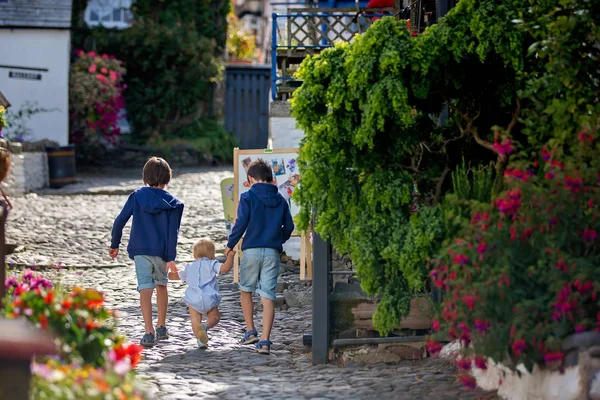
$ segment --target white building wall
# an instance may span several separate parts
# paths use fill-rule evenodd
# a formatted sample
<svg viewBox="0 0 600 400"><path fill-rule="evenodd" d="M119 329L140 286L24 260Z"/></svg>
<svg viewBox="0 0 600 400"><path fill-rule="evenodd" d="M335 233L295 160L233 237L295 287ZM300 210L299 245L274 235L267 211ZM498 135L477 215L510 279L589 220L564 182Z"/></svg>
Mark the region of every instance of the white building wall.
<svg viewBox="0 0 600 400"><path fill-rule="evenodd" d="M26 125L32 130L32 136L26 139L32 141L46 139L55 141L62 145L68 144L69 119L68 109L70 37L70 31L58 29L0 29L0 88L12 105L10 111L17 112L25 102L37 102L36 106L54 111L33 115Z"/></svg>

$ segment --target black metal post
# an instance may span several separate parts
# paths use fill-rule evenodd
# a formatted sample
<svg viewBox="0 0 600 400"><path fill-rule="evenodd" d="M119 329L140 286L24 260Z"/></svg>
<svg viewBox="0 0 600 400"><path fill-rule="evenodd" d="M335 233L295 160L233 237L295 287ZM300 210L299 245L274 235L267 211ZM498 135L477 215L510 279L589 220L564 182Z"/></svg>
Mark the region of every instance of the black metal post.
<svg viewBox="0 0 600 400"><path fill-rule="evenodd" d="M3 201L0 201L0 309L2 309L3 304L2 304L5 294L6 265L5 259L6 255L5 230L5 224L7 209L7 207Z"/></svg>
<svg viewBox="0 0 600 400"><path fill-rule="evenodd" d="M313 273L313 287L312 330L312 361L313 365L324 364L328 362L329 344L330 310L330 275L332 260L332 249L329 241L324 241L313 229L314 268Z"/></svg>

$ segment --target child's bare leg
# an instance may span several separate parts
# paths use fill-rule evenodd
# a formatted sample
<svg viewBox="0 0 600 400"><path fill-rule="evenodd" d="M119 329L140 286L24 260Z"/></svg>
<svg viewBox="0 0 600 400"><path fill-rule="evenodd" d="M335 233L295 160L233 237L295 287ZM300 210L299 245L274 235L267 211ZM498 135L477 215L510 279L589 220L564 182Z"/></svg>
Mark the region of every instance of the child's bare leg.
<svg viewBox="0 0 600 400"><path fill-rule="evenodd" d="M241 291L241 305L246 325L248 331L255 329L253 319L253 306L254 308L252 297L252 292L247 292Z"/></svg>
<svg viewBox="0 0 600 400"><path fill-rule="evenodd" d="M152 321L152 305L151 301L153 292L153 289L143 289L139 291L140 295L140 303L145 326L146 333L150 333L154 335L155 333Z"/></svg>
<svg viewBox="0 0 600 400"><path fill-rule="evenodd" d="M275 312L274 305L274 301L261 296L261 300L263 305L263 328L260 340L269 340L274 321L274 316Z"/></svg>
<svg viewBox="0 0 600 400"><path fill-rule="evenodd" d="M207 317L206 326L208 329L212 328L218 324L220 320L220 313L218 309L218 307L214 307L214 308L207 312L206 317Z"/></svg>
<svg viewBox="0 0 600 400"><path fill-rule="evenodd" d="M162 327L166 326L166 318L168 302L168 295L167 286L157 284L156 288L157 290L157 305L158 317L157 326Z"/></svg>
<svg viewBox="0 0 600 400"><path fill-rule="evenodd" d="M200 332L200 328L202 321L202 314L201 314L190 306L187 307L189 311L192 324L192 329L194 334L197 339L199 339Z"/></svg>

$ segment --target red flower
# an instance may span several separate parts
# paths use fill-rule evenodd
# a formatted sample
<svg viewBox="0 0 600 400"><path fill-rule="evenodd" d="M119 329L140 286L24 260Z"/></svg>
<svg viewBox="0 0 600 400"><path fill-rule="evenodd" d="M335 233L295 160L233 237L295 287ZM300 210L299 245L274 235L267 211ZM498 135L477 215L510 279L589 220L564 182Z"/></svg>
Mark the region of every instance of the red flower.
<svg viewBox="0 0 600 400"><path fill-rule="evenodd" d="M592 143L594 139L587 129L584 129L578 133L578 139L581 143L585 144L588 143Z"/></svg>
<svg viewBox="0 0 600 400"><path fill-rule="evenodd" d="M521 355L522 351L526 349L526 343L524 339L520 339L518 340L513 342L512 346L513 354L518 357L519 356Z"/></svg>
<svg viewBox="0 0 600 400"><path fill-rule="evenodd" d="M475 296L471 295L467 295L469 296L464 296L462 299L465 304L469 309L471 311L473 311L475 304L476 299Z"/></svg>
<svg viewBox="0 0 600 400"><path fill-rule="evenodd" d="M544 360L546 363L550 363L560 361L562 361L564 355L561 351L558 351L554 352L547 352L544 356Z"/></svg>
<svg viewBox="0 0 600 400"><path fill-rule="evenodd" d="M432 327L433 331L438 332L440 328L440 322L438 320L434 319L432 321Z"/></svg>
<svg viewBox="0 0 600 400"><path fill-rule="evenodd" d="M47 317L43 314L40 314L38 318L39 320L40 326L43 328L47 328L48 326L48 321Z"/></svg>
<svg viewBox="0 0 600 400"><path fill-rule="evenodd" d="M552 180L556 177L555 176L554 172L550 171L548 171L547 173L546 171L545 178L548 180Z"/></svg>
<svg viewBox="0 0 600 400"><path fill-rule="evenodd" d="M49 304L53 302L54 296L53 292L51 290L44 298L43 300L45 304Z"/></svg>
<svg viewBox="0 0 600 400"><path fill-rule="evenodd" d="M485 321L480 320L476 320L474 324L475 327L479 332L484 333L489 329L490 325L490 323Z"/></svg>
<svg viewBox="0 0 600 400"><path fill-rule="evenodd" d="M597 239L598 235L595 230L590 230L589 228L585 228L583 233L582 236L585 242L588 243L592 243Z"/></svg>
<svg viewBox="0 0 600 400"><path fill-rule="evenodd" d="M474 360L475 367L482 370L486 370L487 368L487 364L484 358L480 357L476 357Z"/></svg>
<svg viewBox="0 0 600 400"><path fill-rule="evenodd" d="M434 341L431 340L426 343L426 346L428 350L431 355L435 355L439 353L440 352L442 347L441 344L435 341Z"/></svg>
<svg viewBox="0 0 600 400"><path fill-rule="evenodd" d="M487 248L487 244L483 242L482 242L478 244L476 251L481 255L486 252Z"/></svg>
<svg viewBox="0 0 600 400"><path fill-rule="evenodd" d="M455 256L454 254L453 260L454 264L462 264L462 265L466 264L469 260L465 255L461 254L456 254Z"/></svg>
<svg viewBox="0 0 600 400"><path fill-rule="evenodd" d="M459 369L464 370L469 370L471 367L471 360L468 358L461 358L458 362L457 364Z"/></svg>
<svg viewBox="0 0 600 400"><path fill-rule="evenodd" d="M467 375L462 375L459 379L462 384L467 388L473 389L476 388L476 383L475 379L471 376Z"/></svg>
<svg viewBox="0 0 600 400"><path fill-rule="evenodd" d="M493 146L495 151L499 154L503 156L511 154L514 150L511 139L506 138L500 143L499 144L496 138L495 142Z"/></svg>

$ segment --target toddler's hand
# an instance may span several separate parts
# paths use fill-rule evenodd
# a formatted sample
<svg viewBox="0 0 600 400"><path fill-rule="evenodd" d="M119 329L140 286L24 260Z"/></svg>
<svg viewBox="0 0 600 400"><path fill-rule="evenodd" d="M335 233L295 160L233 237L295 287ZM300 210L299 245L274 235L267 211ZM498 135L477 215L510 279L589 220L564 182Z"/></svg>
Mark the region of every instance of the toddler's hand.
<svg viewBox="0 0 600 400"><path fill-rule="evenodd" d="M170 272L174 273L178 273L178 270L174 261L170 261L172 262L168 262L166 266L167 266L167 271Z"/></svg>
<svg viewBox="0 0 600 400"><path fill-rule="evenodd" d="M118 247L117 249L110 248L109 251L109 255L114 261L118 255L119 251Z"/></svg>

